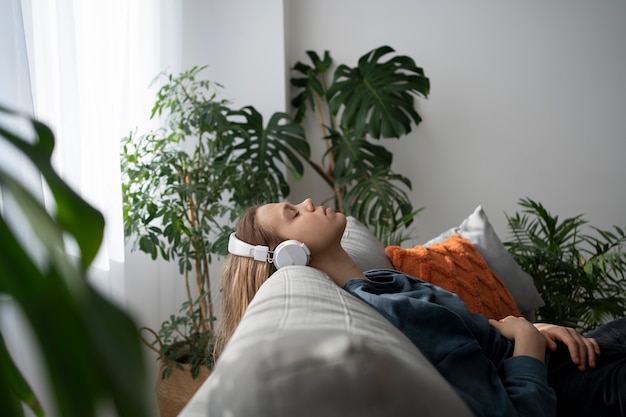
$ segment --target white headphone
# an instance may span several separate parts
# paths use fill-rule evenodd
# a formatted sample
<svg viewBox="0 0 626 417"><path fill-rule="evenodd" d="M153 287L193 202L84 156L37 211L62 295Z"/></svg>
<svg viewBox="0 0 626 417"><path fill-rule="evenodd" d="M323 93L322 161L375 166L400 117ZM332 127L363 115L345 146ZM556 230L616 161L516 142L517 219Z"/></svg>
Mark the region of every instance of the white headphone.
<svg viewBox="0 0 626 417"><path fill-rule="evenodd" d="M268 247L258 245L254 246L240 240L235 236L235 232L230 234L228 248L228 252L235 255L253 258L258 261L266 261L274 264L277 269L290 265L299 265L303 266L308 265L310 255L310 251L305 244L296 240L288 240L279 244L274 251L270 251Z"/></svg>

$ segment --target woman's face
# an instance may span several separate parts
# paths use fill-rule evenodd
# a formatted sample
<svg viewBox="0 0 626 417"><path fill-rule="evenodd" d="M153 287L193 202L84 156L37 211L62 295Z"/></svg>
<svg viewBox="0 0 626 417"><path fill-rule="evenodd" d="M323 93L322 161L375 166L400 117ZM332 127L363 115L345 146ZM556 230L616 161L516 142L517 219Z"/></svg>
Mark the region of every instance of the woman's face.
<svg viewBox="0 0 626 417"><path fill-rule="evenodd" d="M257 222L263 227L273 231L283 240L293 239L305 243L310 250L312 254L319 254L339 243L343 234L346 223L346 218L344 214L336 212L332 209L321 206L315 206L309 197L299 204L295 205L288 202L267 204L258 208L256 214Z"/></svg>

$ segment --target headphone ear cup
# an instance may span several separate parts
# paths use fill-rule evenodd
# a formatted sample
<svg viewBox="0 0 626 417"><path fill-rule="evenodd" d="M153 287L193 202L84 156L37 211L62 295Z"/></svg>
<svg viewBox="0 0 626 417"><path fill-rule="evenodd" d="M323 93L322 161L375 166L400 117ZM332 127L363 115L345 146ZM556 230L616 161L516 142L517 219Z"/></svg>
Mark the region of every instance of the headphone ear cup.
<svg viewBox="0 0 626 417"><path fill-rule="evenodd" d="M308 265L310 255L310 251L304 243L294 240L288 240L279 244L274 251L273 256L273 263L277 269L290 265L299 265L304 266Z"/></svg>

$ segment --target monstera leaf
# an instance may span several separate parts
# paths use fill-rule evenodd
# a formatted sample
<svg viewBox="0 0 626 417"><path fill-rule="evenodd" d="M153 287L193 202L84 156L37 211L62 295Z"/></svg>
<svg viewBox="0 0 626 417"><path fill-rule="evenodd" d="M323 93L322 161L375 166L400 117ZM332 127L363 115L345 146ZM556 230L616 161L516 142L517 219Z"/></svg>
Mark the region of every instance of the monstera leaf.
<svg viewBox="0 0 626 417"><path fill-rule="evenodd" d="M143 360L135 325L127 314L102 296L89 285L86 272L97 252L102 240L104 223L102 215L77 195L59 176L52 167L50 159L54 146L54 138L49 128L40 122L0 107L0 117L11 122L6 125L15 126L17 121L29 125L35 138L23 137L0 125L0 136L17 149L38 169L50 192L56 206L52 213L11 173L0 167L0 185L3 197L10 196L36 239L27 245L16 236L4 212L0 212L0 294L7 294L19 306L31 328L45 366L51 391L60 415L72 417L95 416L104 403L112 405L120 416L148 416L142 388L145 384ZM24 379L17 370L0 336L0 397L8 415L23 415L21 403L27 404L38 417L44 413ZM65 251L66 240L72 240L79 249L78 259ZM36 256L30 249L35 244L42 252Z"/></svg>
<svg viewBox="0 0 626 417"><path fill-rule="evenodd" d="M418 213L421 209L414 210L404 190L396 184L411 185L405 177L383 169L378 172L374 170L371 175L363 178L359 181L354 183L344 196L344 205L350 208L350 214L358 218L366 219L367 224L372 225L375 233L381 230L395 231L405 217L411 218Z"/></svg>
<svg viewBox="0 0 626 417"><path fill-rule="evenodd" d="M312 62L312 66L299 62L295 64L294 70L304 75L302 78L291 78L291 84L303 90L292 99L292 104L297 110L295 119L298 123L302 121L306 113L308 103L313 111L316 107L316 101L325 96L326 89L322 78L325 73L332 65L332 59L329 52L325 51L323 59L314 51L307 51L307 54Z"/></svg>
<svg viewBox="0 0 626 417"><path fill-rule="evenodd" d="M334 161L332 173L333 177L337 178L337 184L344 186L349 184L354 181L358 181L378 171L385 170L391 166L393 155L385 148L379 144L351 136L341 134L337 131L330 136L332 144L326 154L332 154Z"/></svg>
<svg viewBox="0 0 626 417"><path fill-rule="evenodd" d="M263 116L253 107L249 106L235 112L231 112L231 116L239 116L244 120L234 123L236 132L240 135L240 142L235 147L237 165L245 171L243 176L248 180L248 186L237 190L234 194L241 206L250 205L258 201L250 200L245 193L246 190L255 190L250 197L257 200L259 195L258 190L264 190L265 195L269 198L278 199L289 194L289 187L285 179L282 168L285 163L296 176L302 176L305 169L299 157L309 158L310 148L305 138L303 128L298 124L294 123L288 114L279 112L272 115L267 126L263 126Z"/></svg>
<svg viewBox="0 0 626 417"><path fill-rule="evenodd" d="M398 138L411 132L411 123L420 124L421 118L415 109L415 95L427 96L429 92L429 82L421 68L417 67L412 58L405 56L396 56L385 62L381 62L382 57L395 51L386 45L370 52L359 59L358 66L353 68L341 64L335 72L333 82L327 93L331 113L338 117L338 124L344 129L352 129L357 137L369 135L373 138Z"/></svg>
<svg viewBox="0 0 626 417"><path fill-rule="evenodd" d="M339 179L336 184L346 190L343 196L343 210L347 215L351 215L376 228L382 225L382 230L389 229L394 230L402 224L402 220L412 213L413 209L407 194L401 186L411 189L411 183L409 179L399 174L394 173L391 168L392 154L381 145L360 139L334 135L334 145L327 152L334 152L335 160L333 175Z"/></svg>

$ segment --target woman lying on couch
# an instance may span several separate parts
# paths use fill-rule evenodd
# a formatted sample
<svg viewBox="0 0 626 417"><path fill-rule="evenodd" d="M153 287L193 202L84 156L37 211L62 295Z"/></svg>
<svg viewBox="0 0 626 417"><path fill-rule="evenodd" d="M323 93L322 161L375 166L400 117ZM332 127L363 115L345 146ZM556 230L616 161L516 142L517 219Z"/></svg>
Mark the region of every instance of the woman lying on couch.
<svg viewBox="0 0 626 417"><path fill-rule="evenodd" d="M340 245L346 222L345 216L331 209L315 205L309 198L299 204L277 203L251 208L243 215L231 240L223 277L223 309L216 348L217 357L233 332L258 289L283 262L290 263L294 257L298 263L310 265L326 273L336 284L372 306L405 334L420 350L456 390L477 416L551 416L555 415L626 416L626 318L610 322L585 338L570 328L546 324L533 324L523 318L511 316L497 322L469 312L465 304L454 294L397 271L374 270L363 273Z"/></svg>

